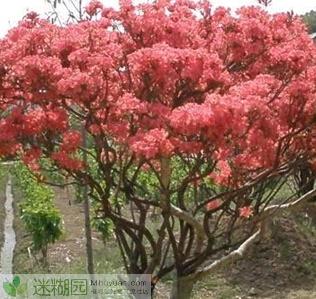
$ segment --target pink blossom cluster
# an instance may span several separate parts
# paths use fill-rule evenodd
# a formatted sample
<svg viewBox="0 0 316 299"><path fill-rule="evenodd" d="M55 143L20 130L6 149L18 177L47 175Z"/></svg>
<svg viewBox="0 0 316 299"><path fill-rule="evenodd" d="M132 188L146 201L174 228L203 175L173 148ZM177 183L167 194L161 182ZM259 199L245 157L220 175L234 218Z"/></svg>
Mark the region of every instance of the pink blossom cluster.
<svg viewBox="0 0 316 299"><path fill-rule="evenodd" d="M120 9L107 8L98 1L93 1L86 7L87 19L77 24L70 24L62 27L40 19L36 14L29 14L0 41L0 108L3 116L0 121L0 156L6 156L44 147L52 158L63 168L76 170L84 165L76 158L76 151L80 145L80 135L71 129L71 119L68 115L85 116L84 123L89 134L97 140L108 140L116 148L127 148L129 156L158 162L160 157L186 155L191 158L200 155L217 163L212 178L221 185L239 184L255 173L293 159L298 153L305 152L312 159L315 154L313 137L303 128L310 127L308 132L314 132L313 123L315 113L316 69L315 46L310 39L302 22L298 17L285 14L270 14L258 7L242 7L235 14L223 8L214 9L209 2L170 0L139 4L126 0L120 2ZM296 131L302 132L291 139L287 147L281 141ZM37 156L31 154L26 160L33 162Z"/></svg>

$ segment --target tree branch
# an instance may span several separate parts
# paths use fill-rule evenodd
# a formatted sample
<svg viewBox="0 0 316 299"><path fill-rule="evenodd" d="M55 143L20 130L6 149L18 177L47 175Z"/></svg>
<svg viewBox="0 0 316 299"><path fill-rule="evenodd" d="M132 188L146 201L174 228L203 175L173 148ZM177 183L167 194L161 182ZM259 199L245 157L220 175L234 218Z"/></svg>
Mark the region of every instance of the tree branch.
<svg viewBox="0 0 316 299"><path fill-rule="evenodd" d="M197 280L207 275L212 272L217 270L228 263L233 262L243 257L248 248L257 240L261 232L261 227L256 232L247 239L235 250L220 259L216 260L212 263L210 265L206 266L198 271L183 278L185 280ZM261 215L265 215L271 213L280 212L286 210L297 208L305 203L316 195L316 188L307 193L302 196L295 201L290 203L278 205L272 205L266 208L262 211Z"/></svg>
<svg viewBox="0 0 316 299"><path fill-rule="evenodd" d="M186 212L175 206L171 204L170 205L170 211L171 215L175 216L191 225L196 230L197 236L196 252L200 252L202 248L204 240L206 239L206 235L203 226L187 212Z"/></svg>
<svg viewBox="0 0 316 299"><path fill-rule="evenodd" d="M212 272L217 270L227 264L235 261L243 257L248 248L256 241L260 234L261 230L260 228L257 232L252 235L245 241L235 250L220 259L216 260L208 266L205 267L192 274L185 277L182 279L189 280L198 280Z"/></svg>
<svg viewBox="0 0 316 299"><path fill-rule="evenodd" d="M280 212L285 210L292 209L296 208L304 204L309 200L313 198L316 194L316 189L313 189L302 196L293 202L279 205L273 205L266 207L261 215L265 215L270 212L271 213Z"/></svg>

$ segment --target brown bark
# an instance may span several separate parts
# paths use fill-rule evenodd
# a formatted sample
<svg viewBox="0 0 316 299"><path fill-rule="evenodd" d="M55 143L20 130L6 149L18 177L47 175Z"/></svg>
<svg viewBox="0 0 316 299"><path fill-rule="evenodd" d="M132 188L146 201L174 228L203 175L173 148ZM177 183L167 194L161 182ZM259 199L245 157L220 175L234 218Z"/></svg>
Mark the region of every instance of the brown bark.
<svg viewBox="0 0 316 299"><path fill-rule="evenodd" d="M88 193L88 188L87 183L83 186L84 208L84 216L85 230L86 244L87 270L89 274L93 274L94 272L93 254L92 239L91 225L90 216L90 205ZM83 148L86 149L87 147L87 140L86 131L84 127L85 126L82 126L82 130ZM83 153L83 161L85 165L88 165L87 160L87 154L84 150Z"/></svg>

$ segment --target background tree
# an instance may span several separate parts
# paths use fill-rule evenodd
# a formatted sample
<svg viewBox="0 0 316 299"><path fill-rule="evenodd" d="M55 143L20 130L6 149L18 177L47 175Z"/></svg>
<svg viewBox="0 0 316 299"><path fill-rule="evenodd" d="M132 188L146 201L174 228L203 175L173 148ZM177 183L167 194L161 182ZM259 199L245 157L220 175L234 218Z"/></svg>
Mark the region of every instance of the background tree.
<svg viewBox="0 0 316 299"><path fill-rule="evenodd" d="M315 33L316 31L316 11L313 10L307 13L302 16L304 21L307 25L310 33Z"/></svg>
<svg viewBox="0 0 316 299"><path fill-rule="evenodd" d="M171 272L175 276L171 298L189 298L195 282L220 266L239 257L259 236L263 223L279 211L296 207L315 195L314 189L298 199L295 193L281 202L273 203L275 196L302 161L313 163L315 152L314 140L315 124L315 48L300 19L290 14L270 15L260 8L246 7L239 9L235 15L222 8L213 10L208 2L197 3L189 1L161 1L137 5L122 0L119 9L105 8L99 1L92 1L85 9L84 21L60 27L37 17L34 13L28 14L18 27L11 30L0 44L0 92L1 96L0 151L1 156L20 156L38 175L43 169L38 160L44 157L66 172L80 184L88 184L93 198L98 204L96 210L99 218L110 220L128 273L151 273L153 289L160 279ZM93 148L83 146L80 132L70 125L74 118L83 124ZM148 216L153 207L159 209L159 218L153 229ZM87 164L82 161L83 152L88 155Z"/></svg>

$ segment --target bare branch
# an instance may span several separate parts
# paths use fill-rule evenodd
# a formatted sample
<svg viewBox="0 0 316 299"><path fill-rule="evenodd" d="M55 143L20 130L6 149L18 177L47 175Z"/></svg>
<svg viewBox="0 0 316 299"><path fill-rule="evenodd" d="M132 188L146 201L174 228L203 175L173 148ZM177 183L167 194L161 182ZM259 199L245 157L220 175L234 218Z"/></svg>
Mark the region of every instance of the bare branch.
<svg viewBox="0 0 316 299"><path fill-rule="evenodd" d="M227 264L235 261L243 257L248 248L256 241L260 234L261 230L260 228L257 232L252 235L241 244L238 248L222 258L215 261L208 266L207 266L192 274L188 276L183 278L183 279L188 280L197 280L207 275L212 272L217 270Z"/></svg>
<svg viewBox="0 0 316 299"><path fill-rule="evenodd" d="M281 212L285 210L294 209L299 207L306 203L309 200L313 198L316 194L316 189L313 189L299 198L293 202L279 205L272 205L264 209L263 213L260 215L264 215L270 212L270 213Z"/></svg>
<svg viewBox="0 0 316 299"><path fill-rule="evenodd" d="M197 236L196 252L200 252L202 248L204 240L205 240L207 236L206 235L203 226L193 217L190 214L171 204L170 205L170 213L174 216L175 216L191 225L196 230Z"/></svg>

